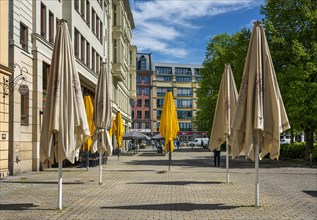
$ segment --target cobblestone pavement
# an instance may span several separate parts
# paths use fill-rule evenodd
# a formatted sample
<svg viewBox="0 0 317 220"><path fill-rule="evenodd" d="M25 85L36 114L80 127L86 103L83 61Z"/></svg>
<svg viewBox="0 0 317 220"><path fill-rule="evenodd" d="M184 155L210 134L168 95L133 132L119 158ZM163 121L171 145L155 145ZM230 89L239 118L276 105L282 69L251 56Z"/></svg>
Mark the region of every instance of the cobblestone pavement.
<svg viewBox="0 0 317 220"><path fill-rule="evenodd" d="M284 161L271 161L266 159L260 162L260 207L254 207L255 197L254 163L241 158L230 161L230 184L225 183L225 158L222 154L220 167L214 167L211 152L197 148L192 149L186 148L172 153L172 169L168 172L168 156L161 155L150 149L131 156L121 156L119 162L116 156L109 157L108 164L103 166L103 185L98 185L99 171L98 167L91 167L88 172L85 168L63 168L63 210L57 210L57 182L58 170L53 168L40 172L33 172L10 177L0 180L0 200L1 210L0 219L118 219L262 219L317 219L317 177L316 167L312 168L302 165L294 165Z"/></svg>

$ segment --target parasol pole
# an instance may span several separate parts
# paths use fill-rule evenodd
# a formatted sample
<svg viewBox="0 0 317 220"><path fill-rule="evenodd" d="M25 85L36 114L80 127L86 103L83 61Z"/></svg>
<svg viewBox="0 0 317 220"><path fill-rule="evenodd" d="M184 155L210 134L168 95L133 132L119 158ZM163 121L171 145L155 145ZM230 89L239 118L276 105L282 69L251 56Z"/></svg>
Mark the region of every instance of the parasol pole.
<svg viewBox="0 0 317 220"><path fill-rule="evenodd" d="M170 142L168 143L169 147L169 170L170 172L170 168L172 155L170 144Z"/></svg>
<svg viewBox="0 0 317 220"><path fill-rule="evenodd" d="M256 173L255 182L255 206L258 207L259 205L259 144L256 145L255 160L255 175Z"/></svg>
<svg viewBox="0 0 317 220"><path fill-rule="evenodd" d="M62 162L64 161L59 161L58 165L59 164L58 180L58 207L61 211L62 209Z"/></svg>
<svg viewBox="0 0 317 220"><path fill-rule="evenodd" d="M227 135L226 142L226 182L229 183L229 152L228 141L228 137Z"/></svg>
<svg viewBox="0 0 317 220"><path fill-rule="evenodd" d="M100 148L99 153L99 183L101 186L102 182L102 153Z"/></svg>

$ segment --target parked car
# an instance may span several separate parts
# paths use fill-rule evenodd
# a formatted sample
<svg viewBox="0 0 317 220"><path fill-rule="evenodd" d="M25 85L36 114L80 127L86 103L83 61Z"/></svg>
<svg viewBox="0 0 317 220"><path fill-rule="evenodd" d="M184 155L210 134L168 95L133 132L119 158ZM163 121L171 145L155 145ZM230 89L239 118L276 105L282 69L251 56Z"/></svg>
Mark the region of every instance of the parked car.
<svg viewBox="0 0 317 220"><path fill-rule="evenodd" d="M187 146L185 147L191 146L191 141L182 141L181 144L181 146Z"/></svg>
<svg viewBox="0 0 317 220"><path fill-rule="evenodd" d="M203 146L201 147L205 148L207 147L209 142L209 138L196 138L193 144L195 145L193 146Z"/></svg>

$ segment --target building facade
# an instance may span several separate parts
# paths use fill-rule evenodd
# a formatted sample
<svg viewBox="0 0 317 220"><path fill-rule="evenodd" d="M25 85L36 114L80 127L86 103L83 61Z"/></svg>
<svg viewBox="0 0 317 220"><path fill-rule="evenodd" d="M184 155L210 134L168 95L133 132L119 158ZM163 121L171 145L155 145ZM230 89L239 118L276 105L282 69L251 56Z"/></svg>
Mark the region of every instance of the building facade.
<svg viewBox="0 0 317 220"><path fill-rule="evenodd" d="M152 131L158 134L159 130L160 122L165 93L170 90L173 93L179 124L180 131L178 136L180 141L184 141L193 140L197 137L208 137L207 133L202 131L198 131L193 125L192 121L196 114L197 110L199 110L197 103L196 91L199 85L198 83L201 78L199 72L202 67L201 65L180 64L162 63L154 63L153 68L154 72L153 79L153 87L152 92L153 102L153 109L152 113L153 122Z"/></svg>
<svg viewBox="0 0 317 220"><path fill-rule="evenodd" d="M152 55L144 53L137 53L137 60L136 64L137 68L137 76L136 81L137 91L137 96L136 100L131 101L133 123L132 128L147 135L152 136L152 116L151 112L153 111L152 96L152 79L153 75L152 66Z"/></svg>
<svg viewBox="0 0 317 220"><path fill-rule="evenodd" d="M0 178L7 176L9 173L9 165L8 161L9 149L9 94L10 92L9 87L9 79L12 74L12 70L9 66L9 49L8 42L9 44L8 29L8 16L9 0L0 1L0 15L1 13L0 20L0 136L1 134L0 141Z"/></svg>
<svg viewBox="0 0 317 220"><path fill-rule="evenodd" d="M135 65L136 47L131 44L132 34L131 30L135 27L128 0L85 0L61 1L41 0L37 1L25 0L23 1L9 1L8 13L9 23L9 65L14 71L9 81L16 83L9 96L10 101L9 146L8 161L10 173L13 175L30 170L39 171L41 164L39 160L40 151L39 144L43 114L52 54L58 19L63 19L67 21L68 26L73 45L77 68L81 83L83 94L93 96L98 76L102 63L106 63L110 85L114 118L117 111L121 111L126 128L131 127L131 110L129 103L136 86L131 78L136 76Z"/></svg>

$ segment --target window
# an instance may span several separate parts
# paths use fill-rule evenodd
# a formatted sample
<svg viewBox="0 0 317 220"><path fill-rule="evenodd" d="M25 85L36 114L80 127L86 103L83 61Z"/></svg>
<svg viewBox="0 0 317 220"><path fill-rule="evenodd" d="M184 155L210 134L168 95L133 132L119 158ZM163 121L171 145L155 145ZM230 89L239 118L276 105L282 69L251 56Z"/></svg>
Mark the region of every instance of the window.
<svg viewBox="0 0 317 220"><path fill-rule="evenodd" d="M43 61L42 68L42 72L43 80L42 82L43 96L42 102L43 110L46 102L46 97L48 86L48 82L50 70L50 65L44 62Z"/></svg>
<svg viewBox="0 0 317 220"><path fill-rule="evenodd" d="M140 119L142 118L142 111L137 111L137 118Z"/></svg>
<svg viewBox="0 0 317 220"><path fill-rule="evenodd" d="M142 107L142 99L138 99L137 102L137 107Z"/></svg>
<svg viewBox="0 0 317 220"><path fill-rule="evenodd" d="M175 74L178 75L192 75L191 68L185 68L175 67Z"/></svg>
<svg viewBox="0 0 317 220"><path fill-rule="evenodd" d="M182 122L180 123L179 124L180 131L191 131L192 127L191 123Z"/></svg>
<svg viewBox="0 0 317 220"><path fill-rule="evenodd" d="M116 26L117 22L116 19L117 21L117 17L116 14L117 16L117 11L116 6L117 5L113 4L113 26Z"/></svg>
<svg viewBox="0 0 317 220"><path fill-rule="evenodd" d="M92 70L95 71L95 59L96 53L94 48L92 48Z"/></svg>
<svg viewBox="0 0 317 220"><path fill-rule="evenodd" d="M177 115L178 119L192 119L192 111L177 111Z"/></svg>
<svg viewBox="0 0 317 220"><path fill-rule="evenodd" d="M21 95L21 125L29 125L29 93L28 93L24 95Z"/></svg>
<svg viewBox="0 0 317 220"><path fill-rule="evenodd" d="M142 129L142 123L140 122L138 123L137 124L137 129Z"/></svg>
<svg viewBox="0 0 317 220"><path fill-rule="evenodd" d="M144 105L145 107L149 107L150 106L150 102L149 99L145 99L144 101L145 101Z"/></svg>
<svg viewBox="0 0 317 220"><path fill-rule="evenodd" d="M159 67L155 67L155 72L158 74L172 74L172 67L161 67L157 66Z"/></svg>
<svg viewBox="0 0 317 220"><path fill-rule="evenodd" d="M41 35L45 40L46 36L46 7L42 2L41 4Z"/></svg>
<svg viewBox="0 0 317 220"><path fill-rule="evenodd" d="M176 79L177 82L192 82L192 77L187 77L177 76Z"/></svg>
<svg viewBox="0 0 317 220"><path fill-rule="evenodd" d="M23 50L27 51L28 49L28 30L27 26L26 26L22 23L20 23L20 43Z"/></svg>
<svg viewBox="0 0 317 220"><path fill-rule="evenodd" d="M49 13L49 41L52 45L54 41L54 15L50 10Z"/></svg>
<svg viewBox="0 0 317 220"><path fill-rule="evenodd" d="M96 71L98 74L100 69L100 65L99 60L100 62L100 57L98 53L96 53Z"/></svg>
<svg viewBox="0 0 317 220"><path fill-rule="evenodd" d="M161 118L162 110L157 110L157 119L160 119Z"/></svg>
<svg viewBox="0 0 317 220"><path fill-rule="evenodd" d="M86 41L86 64L90 69L90 45L88 41Z"/></svg>
<svg viewBox="0 0 317 220"><path fill-rule="evenodd" d="M96 35L98 39L100 39L100 35L99 37L100 34L99 25L100 25L100 21L98 16L96 16Z"/></svg>
<svg viewBox="0 0 317 220"><path fill-rule="evenodd" d="M145 129L150 129L150 123L149 122L145 122Z"/></svg>
<svg viewBox="0 0 317 220"><path fill-rule="evenodd" d="M149 96L150 92L150 88L146 87L145 89L144 87L144 95Z"/></svg>
<svg viewBox="0 0 317 220"><path fill-rule="evenodd" d="M88 26L90 26L90 4L89 0L86 0L86 21Z"/></svg>
<svg viewBox="0 0 317 220"><path fill-rule="evenodd" d="M163 107L164 99L157 99L157 106L158 108L162 108Z"/></svg>
<svg viewBox="0 0 317 220"><path fill-rule="evenodd" d="M81 14L83 18L84 20L85 18L85 0L81 0Z"/></svg>
<svg viewBox="0 0 317 220"><path fill-rule="evenodd" d="M74 43L75 51L75 55L78 59L79 55L79 33L77 29L75 27L74 34Z"/></svg>
<svg viewBox="0 0 317 220"><path fill-rule="evenodd" d="M75 2L74 1L74 6L76 11L79 11L79 0L74 0Z"/></svg>
<svg viewBox="0 0 317 220"><path fill-rule="evenodd" d="M113 62L116 63L117 63L117 42L114 38L113 43Z"/></svg>
<svg viewBox="0 0 317 220"><path fill-rule="evenodd" d="M95 33L95 24L96 26L95 21L95 14L96 14L93 8L92 9L92 32Z"/></svg>
<svg viewBox="0 0 317 220"><path fill-rule="evenodd" d="M142 95L142 87L137 87L137 95Z"/></svg>
<svg viewBox="0 0 317 220"><path fill-rule="evenodd" d="M138 84L142 84L142 77L143 76L139 75L137 77L137 82Z"/></svg>
<svg viewBox="0 0 317 220"><path fill-rule="evenodd" d="M132 110L131 113L131 118L134 119L134 110Z"/></svg>
<svg viewBox="0 0 317 220"><path fill-rule="evenodd" d="M177 108L192 108L192 100L182 99L177 99Z"/></svg>
<svg viewBox="0 0 317 220"><path fill-rule="evenodd" d="M100 40L102 43L103 35L103 25L100 19Z"/></svg>
<svg viewBox="0 0 317 220"><path fill-rule="evenodd" d="M163 81L168 82L172 82L172 76L159 76L159 74L156 78L157 81Z"/></svg>
<svg viewBox="0 0 317 220"><path fill-rule="evenodd" d="M144 84L150 84L150 77L148 76L144 76Z"/></svg>
<svg viewBox="0 0 317 220"><path fill-rule="evenodd" d="M82 35L81 37L81 59L84 63L85 61L85 50L86 42L84 41L86 41L84 37Z"/></svg>
<svg viewBox="0 0 317 220"><path fill-rule="evenodd" d="M132 108L133 106L134 108L134 99L131 99L131 104L130 102Z"/></svg>
<svg viewBox="0 0 317 220"><path fill-rule="evenodd" d="M145 111L145 117L143 118L148 119L150 118L150 114L149 111Z"/></svg>
<svg viewBox="0 0 317 220"><path fill-rule="evenodd" d="M197 76L201 75L200 74L200 69L199 68L195 68L194 70L194 74Z"/></svg>
<svg viewBox="0 0 317 220"><path fill-rule="evenodd" d="M193 89L191 88L177 88L177 96L193 96Z"/></svg>
<svg viewBox="0 0 317 220"><path fill-rule="evenodd" d="M158 87L157 90L157 96L165 96L165 93L168 91L172 92L173 90L173 88L169 87Z"/></svg>
<svg viewBox="0 0 317 220"><path fill-rule="evenodd" d="M160 126L160 122L157 122L157 131L159 131Z"/></svg>

